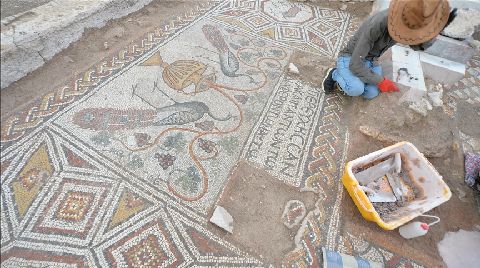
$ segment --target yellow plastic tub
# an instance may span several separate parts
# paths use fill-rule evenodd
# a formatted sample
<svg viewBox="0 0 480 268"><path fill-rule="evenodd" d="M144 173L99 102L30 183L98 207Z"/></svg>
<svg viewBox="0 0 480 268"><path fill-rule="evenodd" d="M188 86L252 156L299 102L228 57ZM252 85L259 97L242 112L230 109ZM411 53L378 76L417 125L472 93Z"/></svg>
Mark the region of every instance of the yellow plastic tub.
<svg viewBox="0 0 480 268"><path fill-rule="evenodd" d="M376 222L380 227L386 230L392 230L404 224L447 201L451 198L451 191L440 175L427 159L422 155L414 145L408 142L401 142L372 153L354 160L347 163L345 169L342 179L344 185L355 204L364 218L370 221ZM365 193L362 190L352 170L357 167L363 166L375 161L389 156L397 153L402 153L410 161L409 166L413 175L415 182L423 191L423 197L409 202L406 206L402 207L398 210L401 216L393 220L386 222L382 220Z"/></svg>

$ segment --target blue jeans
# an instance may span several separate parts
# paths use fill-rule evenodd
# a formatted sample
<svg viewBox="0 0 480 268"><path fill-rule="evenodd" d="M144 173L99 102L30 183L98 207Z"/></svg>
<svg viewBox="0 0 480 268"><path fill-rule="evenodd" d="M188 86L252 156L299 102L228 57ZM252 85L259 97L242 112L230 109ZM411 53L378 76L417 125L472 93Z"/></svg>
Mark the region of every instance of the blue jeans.
<svg viewBox="0 0 480 268"><path fill-rule="evenodd" d="M332 76L334 81L336 81L341 88L347 95L352 96L361 96L367 99L372 99L376 97L380 92L377 86L372 84L366 84L362 81L350 71L349 66L351 57L347 56L342 56L337 59L337 69L333 72ZM381 75L381 66L375 66L372 61L364 60L365 65L375 73Z"/></svg>

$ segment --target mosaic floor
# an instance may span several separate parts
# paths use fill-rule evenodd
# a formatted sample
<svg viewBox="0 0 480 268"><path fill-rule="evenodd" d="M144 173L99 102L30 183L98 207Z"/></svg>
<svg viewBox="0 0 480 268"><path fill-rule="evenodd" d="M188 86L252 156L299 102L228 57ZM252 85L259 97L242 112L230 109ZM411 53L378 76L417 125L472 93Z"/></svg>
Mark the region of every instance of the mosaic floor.
<svg viewBox="0 0 480 268"><path fill-rule="evenodd" d="M293 51L300 50L326 57L334 57L358 25L357 19L344 12L283 0L234 0L228 1L199 1L196 11L162 25L142 39L76 77L68 84L51 92L28 109L1 123L1 237L2 267L111 267L266 266L259 257L249 255L231 242L208 231L208 218L238 161L245 160L267 171L283 182L304 191L314 191L319 197L315 210L306 212L299 231L295 239L296 245L283 261L284 266L319 266L322 247L357 255L395 267L420 267L413 262L348 233L340 232L342 226L340 205L344 197L342 185L338 183L348 146L348 133L341 123L343 99L339 95L325 96L320 89L288 76L284 70Z"/></svg>

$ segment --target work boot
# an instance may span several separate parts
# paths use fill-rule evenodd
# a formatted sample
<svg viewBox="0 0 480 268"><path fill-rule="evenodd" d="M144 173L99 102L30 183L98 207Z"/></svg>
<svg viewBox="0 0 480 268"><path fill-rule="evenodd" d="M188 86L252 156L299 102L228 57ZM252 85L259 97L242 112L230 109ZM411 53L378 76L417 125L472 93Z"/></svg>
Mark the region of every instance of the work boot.
<svg viewBox="0 0 480 268"><path fill-rule="evenodd" d="M333 80L332 75L334 70L336 70L336 68L329 68L327 71L326 75L322 83L323 89L325 93L326 94L330 94L334 92L336 82Z"/></svg>

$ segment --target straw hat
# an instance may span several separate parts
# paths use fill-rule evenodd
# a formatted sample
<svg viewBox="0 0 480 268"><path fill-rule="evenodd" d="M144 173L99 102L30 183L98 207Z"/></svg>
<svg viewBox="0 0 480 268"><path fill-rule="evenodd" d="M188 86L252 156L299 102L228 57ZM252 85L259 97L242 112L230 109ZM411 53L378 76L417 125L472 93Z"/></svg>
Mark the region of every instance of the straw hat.
<svg viewBox="0 0 480 268"><path fill-rule="evenodd" d="M448 20L450 11L449 5L447 0L393 0L390 5L388 17L388 30L390 35L396 42L408 45L417 45L423 43L432 39L442 31Z"/></svg>

